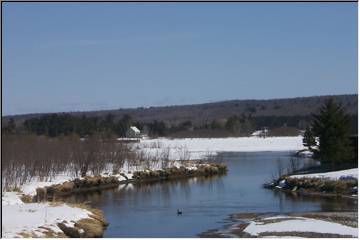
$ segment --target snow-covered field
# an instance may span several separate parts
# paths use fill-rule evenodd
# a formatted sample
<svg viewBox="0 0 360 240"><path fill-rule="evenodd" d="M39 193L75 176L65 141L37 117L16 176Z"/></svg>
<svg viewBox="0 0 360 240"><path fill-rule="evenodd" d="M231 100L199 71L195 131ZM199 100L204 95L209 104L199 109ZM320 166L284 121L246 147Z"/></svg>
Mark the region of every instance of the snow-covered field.
<svg viewBox="0 0 360 240"><path fill-rule="evenodd" d="M350 177L358 179L358 168L352 168L354 169L349 169L345 170L337 171L322 173L309 174L295 175L289 176L292 178L326 178L332 180L337 180L342 178L346 178Z"/></svg>
<svg viewBox="0 0 360 240"><path fill-rule="evenodd" d="M255 236L257 236L262 233L267 232L304 232L325 233L329 234L350 235L354 237L358 237L358 229L353 227L348 226L337 223L321 220L309 218L301 217L278 216L274 217L270 217L255 221L251 221L249 225L243 231ZM269 223L264 222L264 220L277 220Z"/></svg>
<svg viewBox="0 0 360 240"><path fill-rule="evenodd" d="M61 229L56 224L65 221L66 221L65 225L69 227L74 227L74 222L84 218L90 218L91 213L85 209L72 207L66 204L56 205L52 205L48 203L30 203L24 204L20 199L18 194L13 192L9 193L5 193L2 197L2 236L5 238L23 237L19 233L35 234L33 235L44 238L47 228L57 233L62 233Z"/></svg>
<svg viewBox="0 0 360 240"><path fill-rule="evenodd" d="M153 155L161 155L165 150L169 150L169 158L173 160L183 160L187 158L194 159L202 159L207 156L216 154L219 152L245 152L268 151L297 151L303 149L302 136L298 136L294 137L269 137L265 138L255 137L218 138L194 138L172 139L165 138L151 139L144 139L134 145L135 149L143 150L145 153Z"/></svg>

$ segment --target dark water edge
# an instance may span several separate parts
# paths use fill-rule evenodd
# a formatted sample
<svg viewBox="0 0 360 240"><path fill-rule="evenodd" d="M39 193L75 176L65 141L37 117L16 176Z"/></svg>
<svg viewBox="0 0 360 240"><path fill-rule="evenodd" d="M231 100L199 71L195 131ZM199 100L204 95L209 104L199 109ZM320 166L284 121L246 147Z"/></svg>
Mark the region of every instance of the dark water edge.
<svg viewBox="0 0 360 240"><path fill-rule="evenodd" d="M268 212L281 213L322 211L357 211L357 200L296 196L288 193L278 192L262 188L263 183L272 179L278 169L278 165L288 166L293 152L257 152L255 153L222 153L219 159L228 166L228 173L224 176L198 177L161 182L121 185L115 189L100 191L89 194L79 194L71 197L71 201L78 202L87 202L93 207L101 209L110 224L105 233L104 237L197 237L201 233L211 229L216 229L228 224L229 216L234 213L264 213ZM310 159L302 158L298 160L303 164L312 164ZM183 211L182 215L176 215L177 208Z"/></svg>

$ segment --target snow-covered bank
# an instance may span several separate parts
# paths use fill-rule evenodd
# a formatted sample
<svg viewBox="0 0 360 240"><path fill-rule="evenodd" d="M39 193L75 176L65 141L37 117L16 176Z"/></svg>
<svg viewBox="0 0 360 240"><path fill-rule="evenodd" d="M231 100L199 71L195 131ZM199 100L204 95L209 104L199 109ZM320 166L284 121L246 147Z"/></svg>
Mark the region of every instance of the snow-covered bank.
<svg viewBox="0 0 360 240"><path fill-rule="evenodd" d="M356 228L333 222L316 219L302 217L280 216L273 217L265 218L259 220L251 221L249 225L243 231L253 236L258 236L265 233L273 234L275 237L277 233L285 232L288 233L294 232L309 233L335 234L340 235L356 237L358 236L358 229Z"/></svg>
<svg viewBox="0 0 360 240"><path fill-rule="evenodd" d="M85 209L70 206L66 204L33 203L28 203L26 204L21 201L18 194L12 192L10 193L5 193L2 197L2 236L5 238L10 238L30 236L33 237L44 237L49 236L50 232L54 236L58 235L60 236L64 236L62 231L57 224L59 223L63 223L68 227L74 227L74 222L83 219L91 218L92 213Z"/></svg>
<svg viewBox="0 0 360 240"><path fill-rule="evenodd" d="M266 188L285 191L293 193L291 194L326 196L347 197L357 197L358 189L358 168L354 168L345 170L321 173L317 173L307 174L282 176L272 182L262 185Z"/></svg>
<svg viewBox="0 0 360 240"><path fill-rule="evenodd" d="M358 179L358 168L352 168L354 169L349 169L345 170L337 171L322 173L306 174L296 175L292 175L288 177L292 178L326 178L330 180L336 180L350 178L354 178Z"/></svg>
<svg viewBox="0 0 360 240"><path fill-rule="evenodd" d="M253 213L240 213L232 214L230 218L233 224L227 225L219 229L212 229L199 235L202 237L211 238L235 237L244 238L262 237L260 238L345 238L356 238L358 235L358 215L357 211L347 212L316 212L294 213L285 214Z"/></svg>
<svg viewBox="0 0 360 240"><path fill-rule="evenodd" d="M160 138L156 139L144 139L139 143L133 143L133 150L140 152L151 160L151 165L143 162L144 166L129 166L126 162L120 172L130 178L132 177L132 173L136 171L142 171L146 168L155 170L163 168L162 160L167 160L170 167L181 167L180 161L168 161L170 160L196 160L203 159L210 155L214 155L220 152L240 152L263 151L296 151L303 148L301 135L296 137L270 137L266 138L252 137L224 138L195 138L173 139ZM59 184L75 179L74 174L70 172L66 172L57 174L48 180L41 180L35 176L29 181L19 187L23 194L34 196L36 193L36 188ZM112 167L109 163L102 176L112 176ZM123 175L117 175L120 181L124 180ZM187 162L186 167L192 167ZM152 161L156 159L159 161Z"/></svg>
<svg viewBox="0 0 360 240"><path fill-rule="evenodd" d="M201 159L209 155L213 155L219 152L245 152L268 151L297 151L303 149L302 136L297 136L295 137L270 137L266 138L252 137L222 138L194 138L172 139L163 138L153 139L144 139L134 145L135 148L143 150L150 154L155 154L164 149L169 149L169 158L173 160L182 160L185 153L191 159Z"/></svg>

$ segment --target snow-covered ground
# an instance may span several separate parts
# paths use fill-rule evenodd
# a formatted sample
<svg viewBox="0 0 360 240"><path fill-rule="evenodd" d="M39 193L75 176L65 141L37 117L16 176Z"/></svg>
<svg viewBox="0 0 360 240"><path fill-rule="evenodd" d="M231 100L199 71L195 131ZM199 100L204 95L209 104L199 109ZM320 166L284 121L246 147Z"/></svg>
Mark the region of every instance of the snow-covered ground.
<svg viewBox="0 0 360 240"><path fill-rule="evenodd" d="M275 217L271 217L262 219L262 220L252 221L250 223L243 231L255 236L265 232L305 232L326 233L331 234L350 235L354 237L358 237L358 229L337 223L321 220L309 218L299 217L279 216ZM264 220L278 220L273 222L267 223L263 221Z"/></svg>
<svg viewBox="0 0 360 240"><path fill-rule="evenodd" d="M342 178L346 178L350 177L358 179L358 168L352 168L354 169L349 169L345 170L337 171L322 173L309 174L295 175L289 176L292 178L326 178L332 180L337 180Z"/></svg>
<svg viewBox="0 0 360 240"><path fill-rule="evenodd" d="M48 203L30 203L24 204L20 199L17 193L12 192L10 193L3 193L2 200L2 236L5 238L10 238L21 237L20 233L34 234L39 237L44 237L46 230L44 227L50 229L57 233L63 232L56 224L64 221L66 221L65 225L72 227L74 226L74 222L84 218L89 218L91 214L88 210L72 207L66 204L56 205L52 205Z"/></svg>
<svg viewBox="0 0 360 240"><path fill-rule="evenodd" d="M72 180L75 178L69 173L60 173L55 176L47 181L40 180L40 179L36 177L31 180L32 181L27 182L20 187L20 189L24 194L33 196L34 195L36 194L36 188L40 188L52 185L59 184L63 183L70 180Z"/></svg>
<svg viewBox="0 0 360 240"><path fill-rule="evenodd" d="M196 138L174 139L159 138L157 139L144 139L139 143L133 144L133 147L136 151L141 152L146 156L150 156L160 159L180 160L199 159L203 159L208 156L216 154L219 152L227 152L273 151L294 151L302 149L302 139L301 135L296 137L271 137L267 138L249 137L227 138ZM48 180L41 180L35 177L35 178L19 187L23 194L34 196L36 193L36 188L48 186L61 183L72 180L75 178L70 172L63 172L65 173L60 173ZM124 168L119 170L129 178L132 178L132 172L137 171L144 170L144 166L129 166L125 163ZM107 164L109 165L104 171L103 176L111 176L112 168L111 164ZM161 160L157 164L153 163L150 167L152 169L161 169ZM181 164L177 161L170 163L178 168ZM116 175L120 181L125 180L124 176ZM191 168L193 166L187 166Z"/></svg>
<svg viewBox="0 0 360 240"><path fill-rule="evenodd" d="M219 152L244 152L267 151L297 151L303 149L302 136L298 136L294 137L269 137L265 138L253 137L219 138L193 138L171 139L166 138L150 139L143 139L138 143L134 144L135 149L141 150L148 154L155 156L163 153L169 150L169 158L173 160L183 160L187 158L194 159L202 159L209 155L213 155Z"/></svg>

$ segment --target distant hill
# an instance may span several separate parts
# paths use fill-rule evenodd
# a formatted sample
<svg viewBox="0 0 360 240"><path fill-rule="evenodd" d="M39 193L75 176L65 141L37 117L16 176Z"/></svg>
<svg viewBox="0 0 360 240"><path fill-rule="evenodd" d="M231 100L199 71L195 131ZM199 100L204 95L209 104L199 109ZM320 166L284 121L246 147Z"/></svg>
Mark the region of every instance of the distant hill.
<svg viewBox="0 0 360 240"><path fill-rule="evenodd" d="M217 119L226 118L232 115L238 115L244 113L248 114L250 113L254 116L307 116L314 112L329 98L333 98L344 106L350 114L357 115L358 101L358 94L352 94L350 95L316 96L308 97L304 97L277 99L261 100L233 100L200 104L141 108L132 108L112 110L77 112L68 112L72 115L79 116L83 115L103 117L110 113L117 119L122 117L126 114L130 115L134 120L144 122L150 122L154 120L163 121L170 124L176 124L185 121L192 121L194 125L202 124ZM27 119L43 115L44 114L29 114L9 116L4 117L5 120L10 117L14 118L16 122L22 122Z"/></svg>

